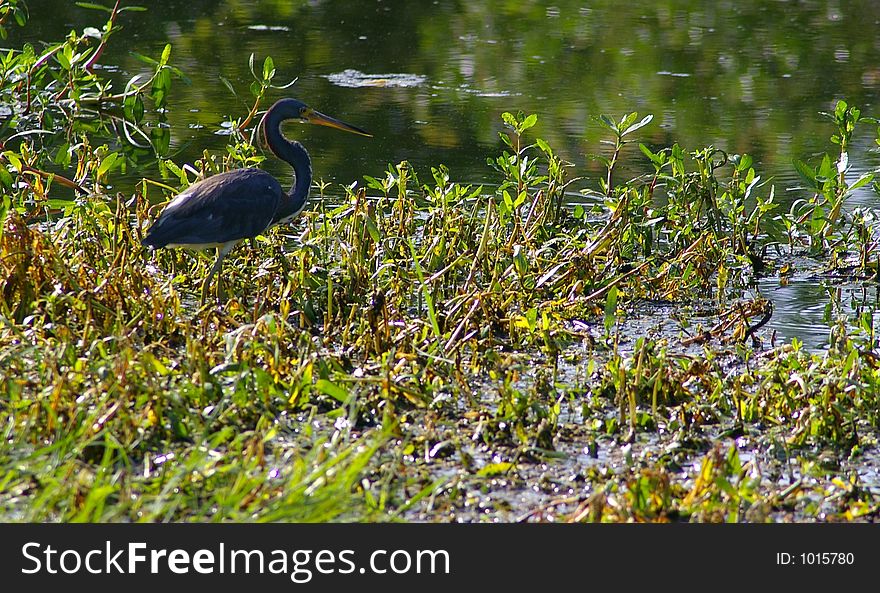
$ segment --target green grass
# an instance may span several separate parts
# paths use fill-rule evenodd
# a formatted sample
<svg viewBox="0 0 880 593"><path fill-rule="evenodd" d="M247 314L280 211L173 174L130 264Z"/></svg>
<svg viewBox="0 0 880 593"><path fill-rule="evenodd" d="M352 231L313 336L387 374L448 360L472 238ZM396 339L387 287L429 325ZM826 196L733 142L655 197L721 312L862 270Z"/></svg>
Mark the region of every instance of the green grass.
<svg viewBox="0 0 880 593"><path fill-rule="evenodd" d="M69 128L67 147L45 146L30 134L3 148L0 254L0 410L4 419L0 456L0 519L12 521L249 521L492 520L657 521L873 520L880 509L877 483L864 483L858 471L876 450L879 368L872 312L831 324L832 346L822 354L806 352L797 342L769 348L762 327L770 305L748 291L757 274L785 275L800 256L870 278L877 258L871 217L842 208L851 192L873 180L834 173L861 114L842 101L832 116L841 155L796 167L810 185L785 213L746 155L729 155L716 148L631 147L631 138L650 117L599 118L614 146L602 183L575 206L567 202L571 166L533 134L541 126L537 115L505 114L505 152L487 159L499 178L493 188L462 186L440 165L426 182L404 161L360 188L321 186L311 208L298 221L234 250L223 269L228 302L196 307L199 284L212 259L182 250L147 251L138 241L163 202L192 180L180 163L162 160L166 179L145 181L130 195L110 195L103 188L121 168L137 166L124 152L91 149L95 129ZM250 109L223 156L208 154L193 168L210 174L262 160L248 133L272 78L265 65ZM31 62L22 54L5 64L6 73L36 67L32 90L52 113L49 68L72 69L73 88L100 89L100 80L82 66ZM170 89L169 51L155 65L160 84L117 99L140 122L143 99L162 100ZM626 158L647 158L654 173L641 178L619 181L614 168ZM91 189L72 200L59 198L72 185Z"/></svg>

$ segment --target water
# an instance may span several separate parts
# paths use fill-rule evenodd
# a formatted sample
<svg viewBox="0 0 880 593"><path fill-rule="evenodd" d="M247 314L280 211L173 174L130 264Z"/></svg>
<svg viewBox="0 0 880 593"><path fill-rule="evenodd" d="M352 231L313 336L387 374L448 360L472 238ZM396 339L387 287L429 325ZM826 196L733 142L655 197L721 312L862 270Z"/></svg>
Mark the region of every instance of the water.
<svg viewBox="0 0 880 593"><path fill-rule="evenodd" d="M795 337L802 341L807 349L818 351L827 348L831 331L842 317L852 322L861 315L870 315L874 333L880 332L880 321L877 314L880 310L880 298L875 281L860 282L852 280L818 279L814 277L799 277L782 283L778 278L766 278L759 281L758 285L761 295L773 301L774 311L772 320L766 327L777 334L777 343L786 342Z"/></svg>
<svg viewBox="0 0 880 593"><path fill-rule="evenodd" d="M880 14L871 0L732 1L702 2L667 0L634 3L555 0L546 2L365 0L354 2L312 0L295 2L174 0L147 4L149 11L122 13L120 30L105 53L104 63L115 64L116 89L146 68L130 51L157 57L166 43L173 45L172 62L191 78L190 86L175 80L166 117L171 131L171 152L176 162L192 162L206 149L224 151L223 121L248 113L249 55L254 52L258 66L266 55L274 57L279 85L298 79L288 91L274 91L269 100L293 95L319 110L372 131L374 138L366 139L315 127L289 125L288 133L304 142L312 153L316 179L347 184L366 175L381 176L388 164L408 159L423 180L429 180L431 166L446 164L455 180L474 184L497 181L485 158L500 151L501 112L520 110L540 115L536 132L574 165L573 173L584 178L572 188L596 187L601 167L586 155L603 151L603 132L592 118L600 114L653 113L656 120L640 132L638 139L658 148L676 142L691 150L710 143L731 153L749 152L756 168L786 200L804 196L790 161L795 158L815 163L817 155L830 150L831 125L818 115L843 97L867 114L880 116ZM829 294L812 286L775 288L768 279L768 295L777 305L771 328L787 339L796 335L809 344L827 343L828 326L821 318ZM31 22L2 45L17 47L25 40L37 44L61 39L69 30L102 25L106 15L65 0L30 1ZM850 155L853 176L880 167L880 154L871 151L876 131L867 124L857 133ZM645 170L645 160L633 144L623 156L626 176ZM284 165L270 160L264 167L285 179L290 175ZM870 206L876 197L863 190L850 203ZM239 93L235 98L220 79L227 78ZM133 173L130 183L149 171Z"/></svg>

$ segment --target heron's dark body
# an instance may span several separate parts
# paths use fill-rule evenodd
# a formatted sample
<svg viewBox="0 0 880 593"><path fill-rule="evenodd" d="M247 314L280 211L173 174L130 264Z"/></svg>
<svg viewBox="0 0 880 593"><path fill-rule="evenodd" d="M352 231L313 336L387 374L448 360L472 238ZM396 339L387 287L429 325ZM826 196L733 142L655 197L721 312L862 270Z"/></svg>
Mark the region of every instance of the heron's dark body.
<svg viewBox="0 0 880 593"><path fill-rule="evenodd" d="M290 191L285 193L277 180L264 171L252 168L235 170L213 176L192 185L168 204L142 240L142 244L155 248L170 247L217 248L217 259L202 284L202 301L204 304L208 284L221 267L223 259L240 240L257 236L275 224L287 222L297 216L306 206L312 178L311 162L307 151L300 143L286 139L281 132L281 124L286 120L295 120L325 125L368 136L364 131L314 111L296 99L281 99L267 111L262 123L266 141L274 154L291 165L294 171L295 181Z"/></svg>
<svg viewBox="0 0 880 593"><path fill-rule="evenodd" d="M229 242L235 242L258 235L274 223L285 195L279 182L264 170L252 169L235 170L210 177L193 185L170 202L143 240L143 244L154 248L181 246L196 248L216 247Z"/></svg>

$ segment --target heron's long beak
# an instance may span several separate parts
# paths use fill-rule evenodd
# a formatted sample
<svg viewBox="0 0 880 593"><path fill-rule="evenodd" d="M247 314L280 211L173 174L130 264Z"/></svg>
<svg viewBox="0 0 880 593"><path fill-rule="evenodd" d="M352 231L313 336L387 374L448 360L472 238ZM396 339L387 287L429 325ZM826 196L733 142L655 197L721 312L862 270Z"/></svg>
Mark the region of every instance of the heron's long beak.
<svg viewBox="0 0 880 593"><path fill-rule="evenodd" d="M364 130L328 116L312 109L311 109L303 116L308 123L325 126L369 137L373 135Z"/></svg>

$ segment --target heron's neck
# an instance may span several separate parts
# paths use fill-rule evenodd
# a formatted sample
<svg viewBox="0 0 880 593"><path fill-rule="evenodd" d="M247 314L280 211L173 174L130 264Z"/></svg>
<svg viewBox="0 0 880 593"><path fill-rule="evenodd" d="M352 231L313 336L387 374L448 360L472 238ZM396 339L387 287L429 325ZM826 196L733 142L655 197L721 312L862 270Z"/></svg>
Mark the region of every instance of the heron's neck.
<svg viewBox="0 0 880 593"><path fill-rule="evenodd" d="M306 204L312 179L311 161L307 151L300 143L285 139L280 131L280 121L266 121L267 140L271 150L281 159L286 161L293 167L295 178L293 186L280 206L274 217L274 223L289 220L301 212Z"/></svg>

